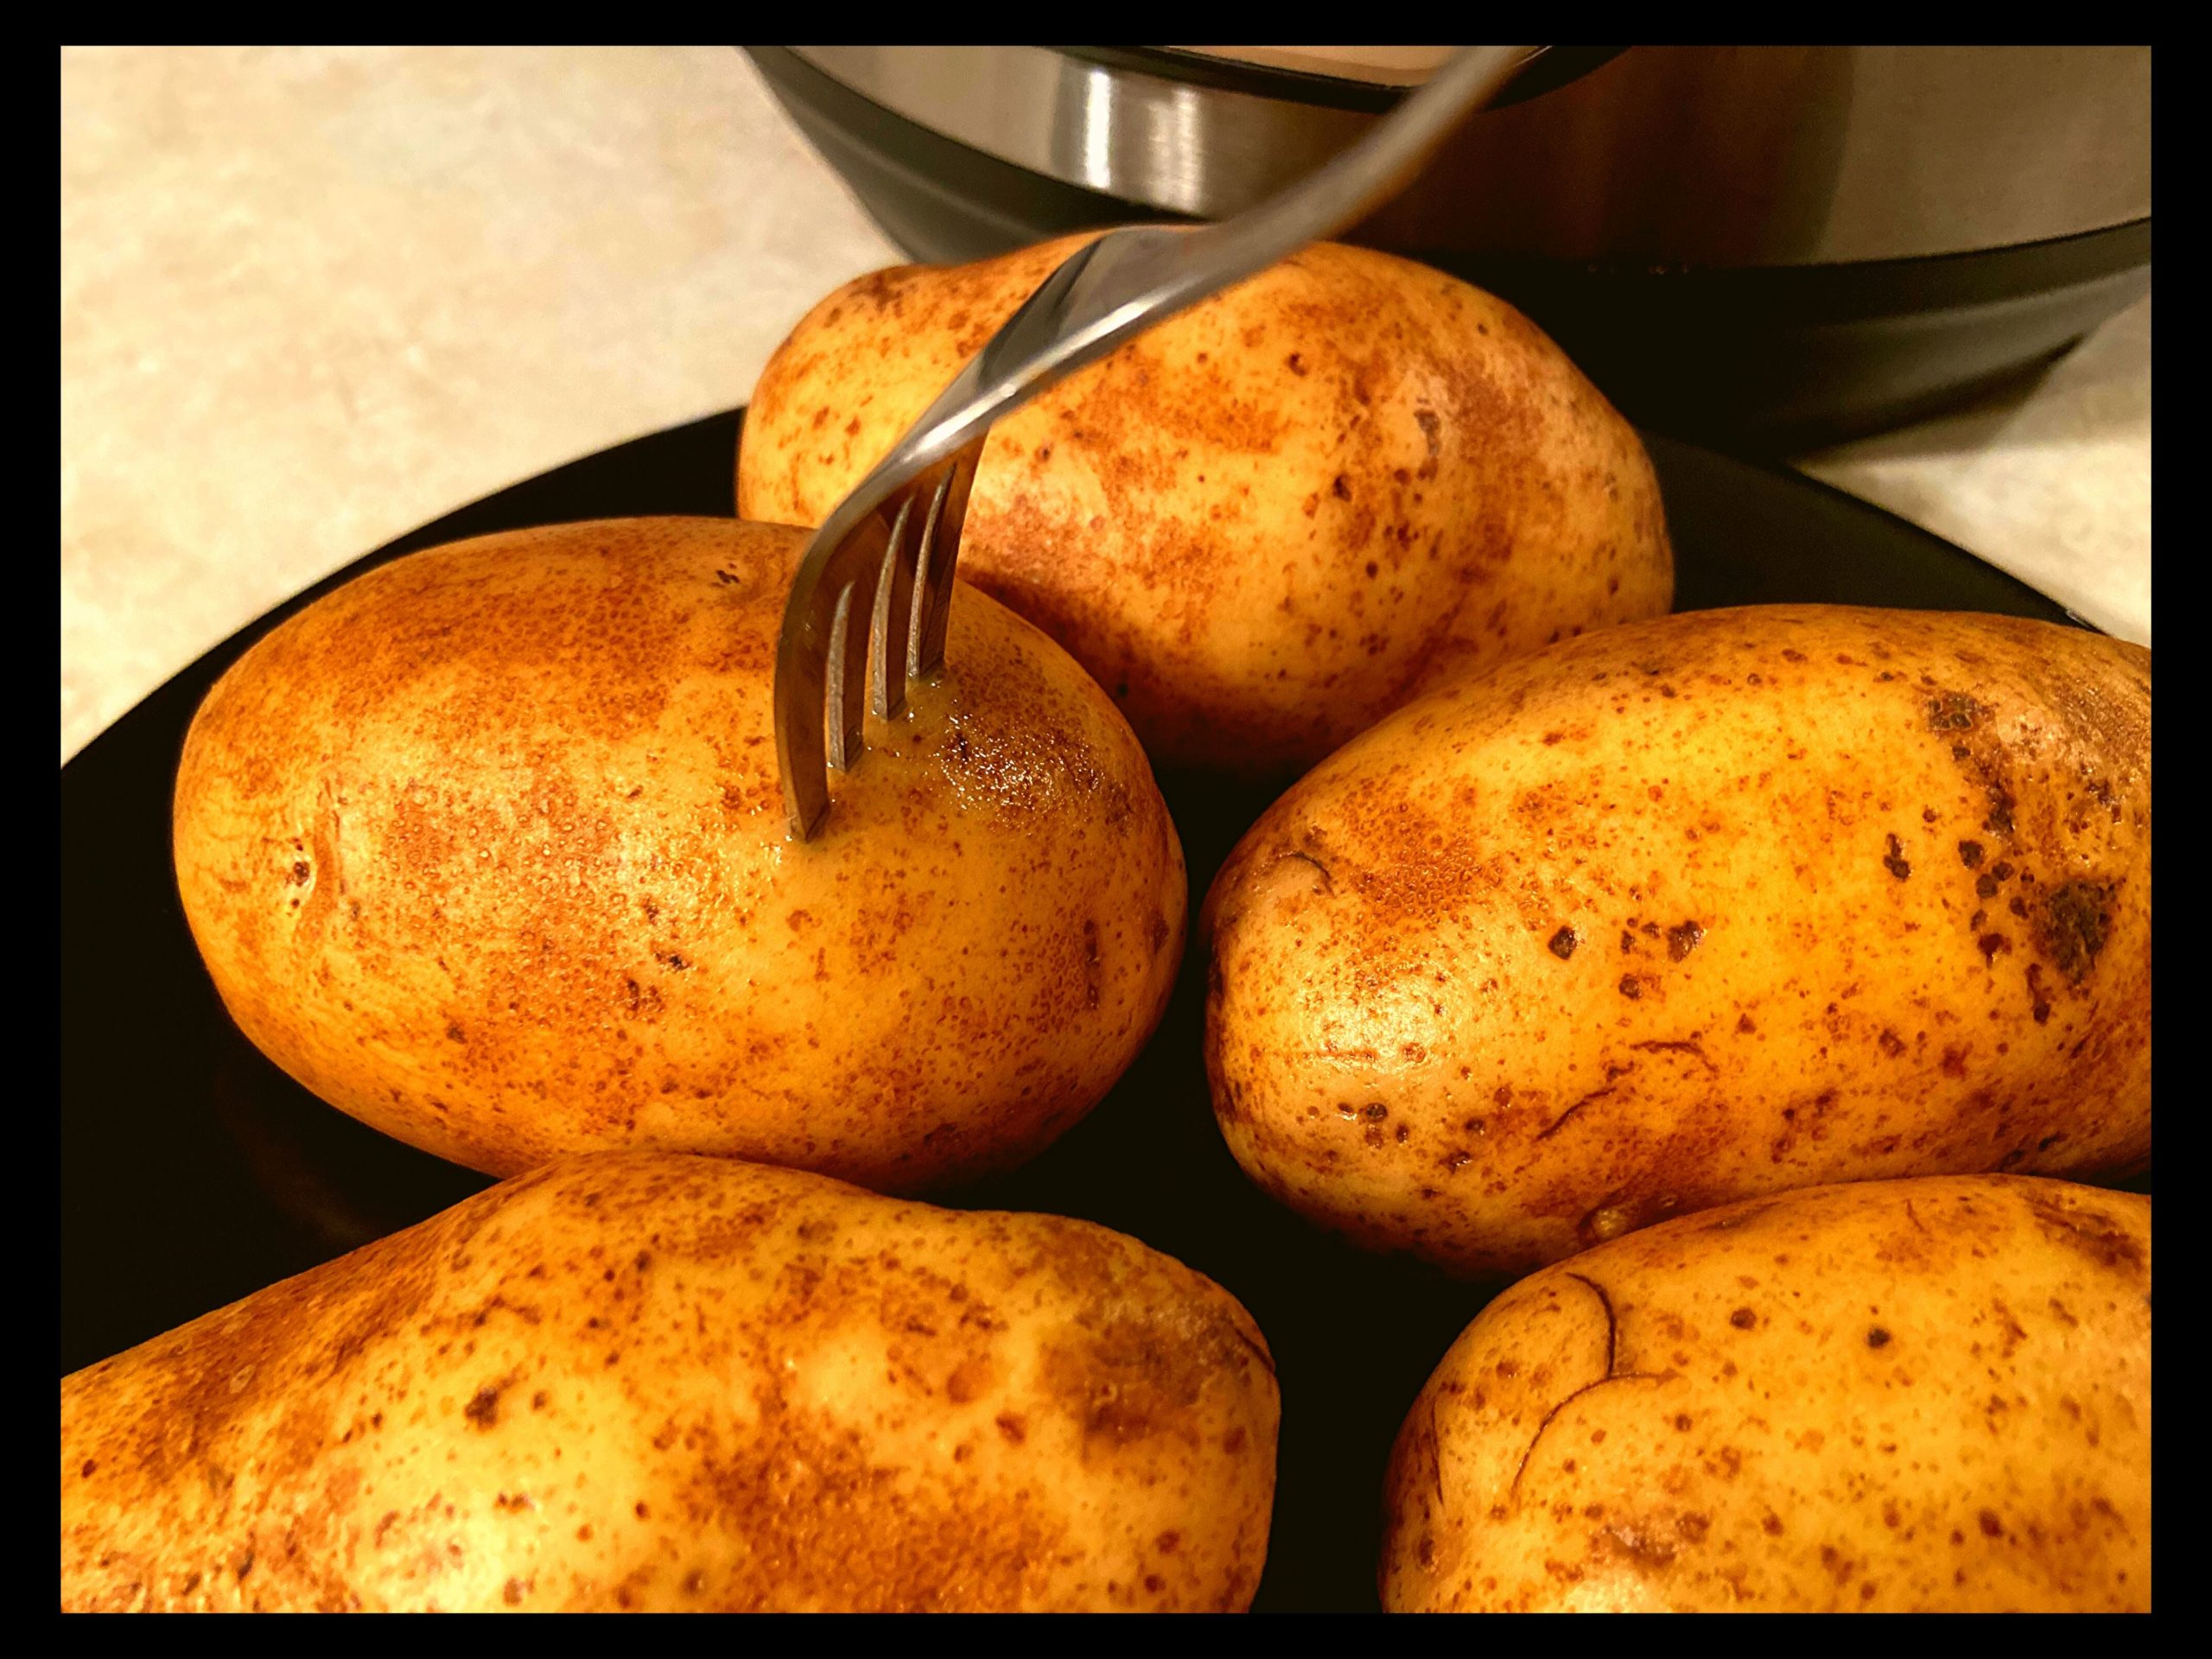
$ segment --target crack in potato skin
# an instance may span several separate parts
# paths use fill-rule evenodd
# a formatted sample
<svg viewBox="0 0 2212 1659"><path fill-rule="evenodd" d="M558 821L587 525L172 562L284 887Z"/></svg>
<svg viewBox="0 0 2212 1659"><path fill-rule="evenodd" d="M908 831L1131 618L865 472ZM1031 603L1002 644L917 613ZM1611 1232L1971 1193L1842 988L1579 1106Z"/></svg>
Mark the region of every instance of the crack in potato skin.
<svg viewBox="0 0 2212 1659"><path fill-rule="evenodd" d="M945 1211L869 1194L821 1177L682 1154L619 1153L575 1159L512 1180L428 1221L63 1380L62 1604L70 1610L1243 1609L1265 1556L1279 1405L1267 1347L1243 1307L1212 1282L1121 1234L1058 1217Z"/></svg>
<svg viewBox="0 0 2212 1659"><path fill-rule="evenodd" d="M1672 1215L1820 1181L1993 1170L2084 1176L2145 1167L2151 1149L2149 652L2103 636L2013 620L1808 606L1689 613L1569 641L1412 704L1317 767L1257 822L1209 893L1207 1060L1217 1118L1239 1162L1281 1201L1373 1248L1411 1250L1469 1275L1512 1274ZM1387 1112L1388 1135L1355 1125L1344 1109Z"/></svg>
<svg viewBox="0 0 2212 1659"><path fill-rule="evenodd" d="M1057 639L1116 697L1157 764L1255 776L1302 769L1413 695L1550 640L1669 608L1674 574L1656 477L1634 432L1542 333L1503 302L1430 269L1372 251L1321 244L1165 324L1046 393L993 429L975 482L961 555L962 573ZM959 268L901 267L857 279L819 303L768 363L754 391L738 457L738 511L747 518L817 525L1046 275L1089 238L1078 235Z"/></svg>
<svg viewBox="0 0 2212 1659"><path fill-rule="evenodd" d="M1640 1231L1527 1279L1491 1303L1452 1348L1407 1417L1387 1477L1381 1592L1391 1611L2140 1611L2151 1606L2150 1200L2040 1179L1973 1175L1820 1187L1713 1211Z"/></svg>
<svg viewBox="0 0 2212 1659"><path fill-rule="evenodd" d="M1184 933L1188 889L1179 843L1141 751L1107 697L1046 639L982 594L963 588L952 603L947 672L893 722L868 721L867 764L832 784L837 807L815 842L786 842L771 728L773 648L800 531L707 519L645 519L558 526L442 547L382 566L316 603L259 642L212 690L189 734L175 791L175 855L187 918L227 1008L263 1052L322 1098L402 1140L488 1173L509 1174L564 1153L632 1144L728 1153L913 1191L1021 1161L1081 1117L1135 1056L1165 1009Z"/></svg>

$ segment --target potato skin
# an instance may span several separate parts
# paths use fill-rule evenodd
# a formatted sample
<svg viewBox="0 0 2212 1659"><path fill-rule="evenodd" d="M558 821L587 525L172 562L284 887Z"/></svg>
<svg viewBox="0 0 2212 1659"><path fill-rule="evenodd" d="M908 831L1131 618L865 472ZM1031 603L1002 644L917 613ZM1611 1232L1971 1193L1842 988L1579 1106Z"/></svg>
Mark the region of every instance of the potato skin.
<svg viewBox="0 0 2212 1659"><path fill-rule="evenodd" d="M1211 1281L1119 1233L1052 1216L940 1211L802 1173L683 1154L620 1153L570 1160L497 1186L435 1217L67 1378L62 1383L62 1604L70 1610L1243 1609L1262 1570L1270 1512L1279 1401L1265 1342L1241 1306Z"/></svg>
<svg viewBox="0 0 2212 1659"><path fill-rule="evenodd" d="M2150 1200L2049 1180L1981 1175L1837 1185L1747 1202L1636 1233L1522 1281L1485 1309L1449 1352L1405 1421L1389 1472L1381 1589L1389 1610L2146 1611L2151 1604Z"/></svg>
<svg viewBox="0 0 2212 1659"><path fill-rule="evenodd" d="M1468 1275L1520 1272L1668 1215L1821 1181L1994 1170L2081 1175L2143 1166L2151 1150L2149 652L2102 635L2001 618L1823 607L1763 607L1681 615L1570 641L1407 708L1316 769L1255 824L1213 885L1207 1058L1218 1122L1243 1167L1281 1200L1372 1247L1411 1249Z"/></svg>
<svg viewBox="0 0 2212 1659"><path fill-rule="evenodd" d="M1582 629L1665 613L1672 601L1672 562L1656 478L1637 435L1548 338L1503 302L1431 269L1373 251L1321 244L1133 341L995 427L977 473L961 555L962 573L1053 636L1114 695L1157 765L1257 777L1300 771L1424 688ZM1089 238L1077 235L961 268L903 267L872 274L832 294L803 321L763 372L747 417L737 472L741 517L817 525L1046 276Z"/></svg>
<svg viewBox="0 0 2212 1659"><path fill-rule="evenodd" d="M870 720L867 763L837 784L827 830L804 846L786 839L771 727L774 644L799 531L713 519L645 519L559 526L430 550L370 572L289 620L249 652L212 690L188 737L175 794L175 848L185 912L223 1000L248 1036L308 1089L386 1133L478 1170L510 1174L567 1153L635 1145L724 1154L821 1171L881 1189L914 1190L1021 1161L1089 1110L1141 1049L1162 1013L1177 968L1189 899L1179 846L1141 751L1108 699L1047 639L976 591L955 595L944 681L913 690L909 711L890 726Z"/></svg>

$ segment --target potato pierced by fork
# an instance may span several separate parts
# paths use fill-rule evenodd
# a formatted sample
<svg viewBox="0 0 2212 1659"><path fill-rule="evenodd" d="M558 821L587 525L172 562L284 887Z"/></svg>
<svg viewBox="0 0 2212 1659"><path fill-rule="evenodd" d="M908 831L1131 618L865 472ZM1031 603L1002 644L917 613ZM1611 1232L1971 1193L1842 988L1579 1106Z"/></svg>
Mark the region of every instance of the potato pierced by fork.
<svg viewBox="0 0 2212 1659"><path fill-rule="evenodd" d="M882 1190L919 1190L1020 1162L1079 1119L1135 1058L1160 1016L1180 958L1188 891L1178 838L1137 742L1102 690L1046 637L977 591L952 601L945 675L912 688L899 717L868 722L868 762L842 782L832 824L811 843L787 842L771 727L772 676L785 591L806 538L795 529L669 518L556 526L436 548L377 569L313 605L257 644L218 683L194 722L178 777L174 844L186 913L222 998L246 1034L304 1086L378 1129L474 1169L512 1174L567 1153L635 1146L721 1154L823 1172Z"/></svg>
<svg viewBox="0 0 2212 1659"><path fill-rule="evenodd" d="M961 572L1052 636L1112 693L1157 765L1264 778L1309 766L1414 695L1551 640L1669 609L1674 572L1656 478L1637 435L1545 335L1510 305L1434 270L1369 250L1320 243L1129 342L993 429L969 500ZM961 268L903 267L862 277L821 302L770 361L755 391L737 461L739 512L749 519L817 525L996 329L1085 238L1077 236Z"/></svg>

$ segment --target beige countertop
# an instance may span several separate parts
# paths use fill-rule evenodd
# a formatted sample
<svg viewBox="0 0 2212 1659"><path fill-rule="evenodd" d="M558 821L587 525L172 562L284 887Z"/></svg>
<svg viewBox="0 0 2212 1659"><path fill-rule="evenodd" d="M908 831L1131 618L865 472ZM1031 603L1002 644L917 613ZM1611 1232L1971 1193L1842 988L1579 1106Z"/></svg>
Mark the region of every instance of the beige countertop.
<svg viewBox="0 0 2212 1659"><path fill-rule="evenodd" d="M70 49L62 54L62 753L65 760L161 682L251 619L350 559L454 507L584 453L745 401L766 355L812 302L837 283L901 257L806 145L737 51L716 48ZM1909 430L1802 459L1805 470L1948 535L2128 637L2149 639L2149 300L2113 321L2024 391Z"/></svg>

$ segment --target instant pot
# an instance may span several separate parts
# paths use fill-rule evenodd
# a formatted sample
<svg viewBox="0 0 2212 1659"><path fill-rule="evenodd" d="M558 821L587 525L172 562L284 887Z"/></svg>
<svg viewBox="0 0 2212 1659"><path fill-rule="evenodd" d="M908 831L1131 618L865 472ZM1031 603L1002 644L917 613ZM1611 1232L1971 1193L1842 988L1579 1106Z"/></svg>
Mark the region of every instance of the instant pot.
<svg viewBox="0 0 2212 1659"><path fill-rule="evenodd" d="M1509 297L1543 325L1630 417L1662 430L1754 448L1800 446L1897 424L2032 369L2146 292L2150 283L2150 48L2125 47L1552 47L1536 49L1503 100L1470 121L1421 179L1349 238L1424 259ZM885 229L916 260L959 263L1071 231L1139 220L1224 217L1302 175L1349 143L1445 57L1448 48L954 47L749 48L773 92Z"/></svg>

